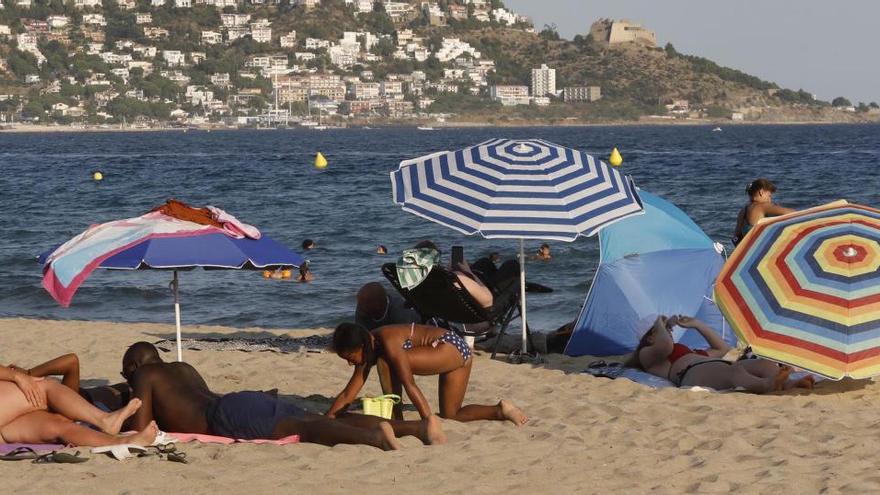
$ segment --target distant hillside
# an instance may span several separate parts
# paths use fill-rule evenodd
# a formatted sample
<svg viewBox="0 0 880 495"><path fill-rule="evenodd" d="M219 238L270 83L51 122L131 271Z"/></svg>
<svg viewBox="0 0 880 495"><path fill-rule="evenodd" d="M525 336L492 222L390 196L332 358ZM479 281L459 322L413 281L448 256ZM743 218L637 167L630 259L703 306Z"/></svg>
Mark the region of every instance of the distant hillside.
<svg viewBox="0 0 880 495"><path fill-rule="evenodd" d="M416 1L366 4L372 11L359 12L363 2L322 0L313 9L289 0L4 0L0 15L0 119L98 123L137 118L154 122L231 121L253 123L284 106L290 117L302 115L315 93L350 112L343 118L433 119L438 113L452 121L510 124L634 120L649 116L665 119L741 119L747 121L859 121L880 118L877 104L855 106L841 97L832 104L816 100L804 90L790 90L700 57L680 54L671 46L652 48L633 44L608 46L581 35L565 41L550 27L537 32L526 19L506 9L500 0L469 2L462 0ZM602 99L588 103L563 103L560 97L532 99L532 105L505 106L489 98L491 85L530 85L531 70L544 64L556 70L556 90L569 86L600 86ZM375 97L351 96L360 83L377 85ZM228 25L232 14L245 14L241 24ZM343 46L344 32L356 38L350 58L351 39ZM440 56L452 44L456 55ZM332 78L313 82L305 80L318 75Z"/></svg>

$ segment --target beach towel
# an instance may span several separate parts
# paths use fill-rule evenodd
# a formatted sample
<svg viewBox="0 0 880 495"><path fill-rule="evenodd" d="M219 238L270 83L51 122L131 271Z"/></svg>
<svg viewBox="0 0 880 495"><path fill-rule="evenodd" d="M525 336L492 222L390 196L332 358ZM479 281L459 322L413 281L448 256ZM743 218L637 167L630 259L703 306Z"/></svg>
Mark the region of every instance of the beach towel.
<svg viewBox="0 0 880 495"><path fill-rule="evenodd" d="M633 368L629 368L618 362L605 363L604 361L599 361L591 364L584 372L593 376L614 379L621 378L625 378L632 381L655 389L676 387L671 381L664 379L643 371Z"/></svg>
<svg viewBox="0 0 880 495"><path fill-rule="evenodd" d="M222 209L209 205L205 208L211 213L213 219L221 224L225 232L230 236L238 239L247 238L258 240L261 236L260 232L256 227L242 222L232 215Z"/></svg>
<svg viewBox="0 0 880 495"><path fill-rule="evenodd" d="M654 389L671 388L680 388L692 391L727 392L738 391L746 391L741 388L730 390L717 390L706 387L678 387L670 381L638 369L626 367L621 363L614 362L610 363L606 363L603 361L599 361L590 365L584 372L593 376L613 379L624 378L649 387ZM791 374L789 380L798 380L809 375L813 377L816 384L826 378L804 371L799 371Z"/></svg>
<svg viewBox="0 0 880 495"><path fill-rule="evenodd" d="M275 440L263 439L244 440L218 436L188 433L168 433L169 436L183 443L195 442L220 444L227 445L235 443L267 444L270 445L286 445L299 443L299 435L294 435Z"/></svg>
<svg viewBox="0 0 880 495"><path fill-rule="evenodd" d="M428 275L433 267L439 263L440 259L440 254L437 250L429 248L417 248L404 250L402 255L396 264L398 279L401 286L405 289L410 289L419 285Z"/></svg>
<svg viewBox="0 0 880 495"><path fill-rule="evenodd" d="M210 233L226 233L222 228L203 225L170 217L158 212L153 212L142 216L95 225L61 245L48 257L44 266L42 285L58 303L68 308L77 289L85 280L103 261L124 250L132 247L152 238L193 236Z"/></svg>

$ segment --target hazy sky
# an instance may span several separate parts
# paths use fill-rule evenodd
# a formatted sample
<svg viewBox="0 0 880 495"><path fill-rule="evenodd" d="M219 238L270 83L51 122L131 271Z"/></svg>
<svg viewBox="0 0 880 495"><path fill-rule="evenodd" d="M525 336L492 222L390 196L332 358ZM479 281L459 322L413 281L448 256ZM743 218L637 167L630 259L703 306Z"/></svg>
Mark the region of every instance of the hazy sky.
<svg viewBox="0 0 880 495"><path fill-rule="evenodd" d="M825 100L844 95L855 102L880 101L880 1L875 0L619 0L505 0L505 4L516 12L530 16L539 31L545 24L555 23L563 37L570 39L576 34L588 32L590 24L600 17L625 18L641 23L656 31L660 47L671 41L679 52L702 56L792 89L802 88Z"/></svg>

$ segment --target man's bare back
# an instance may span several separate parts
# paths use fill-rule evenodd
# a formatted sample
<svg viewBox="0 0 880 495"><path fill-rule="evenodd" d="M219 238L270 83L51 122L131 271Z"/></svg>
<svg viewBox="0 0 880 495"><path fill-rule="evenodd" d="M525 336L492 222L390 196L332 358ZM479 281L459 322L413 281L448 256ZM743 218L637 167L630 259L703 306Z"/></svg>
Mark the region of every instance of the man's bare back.
<svg viewBox="0 0 880 495"><path fill-rule="evenodd" d="M131 418L131 427L139 430L152 420L156 421L162 431L184 432L206 434L210 433L206 415L209 405L217 399L218 395L211 392L202 376L188 363L169 363L159 362L141 365L129 379L133 389L132 396L142 400L143 404L138 412Z"/></svg>

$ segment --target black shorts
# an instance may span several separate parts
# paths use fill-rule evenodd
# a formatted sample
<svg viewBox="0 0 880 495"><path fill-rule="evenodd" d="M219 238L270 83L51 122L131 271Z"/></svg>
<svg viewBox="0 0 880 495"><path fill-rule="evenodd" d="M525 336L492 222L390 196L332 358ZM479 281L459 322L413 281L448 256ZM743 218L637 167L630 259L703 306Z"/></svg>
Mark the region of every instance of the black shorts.
<svg viewBox="0 0 880 495"><path fill-rule="evenodd" d="M206 416L210 431L214 435L244 440L263 439L271 439L276 426L280 421L286 418L302 418L305 414L304 410L293 404L286 402L264 392L250 391L244 391L224 395L212 403L207 409Z"/></svg>

